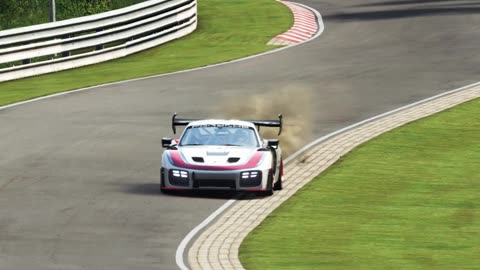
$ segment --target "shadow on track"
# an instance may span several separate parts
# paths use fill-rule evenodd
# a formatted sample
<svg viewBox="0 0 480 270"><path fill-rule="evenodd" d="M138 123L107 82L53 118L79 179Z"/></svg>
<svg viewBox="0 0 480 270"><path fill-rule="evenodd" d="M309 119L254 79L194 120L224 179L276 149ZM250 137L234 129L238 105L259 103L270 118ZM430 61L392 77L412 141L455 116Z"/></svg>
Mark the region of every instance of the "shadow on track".
<svg viewBox="0 0 480 270"><path fill-rule="evenodd" d="M448 15L480 14L480 1L472 1L460 3L454 1L444 0L435 1L429 0L412 0L410 1L394 1L351 6L353 8L363 7L361 11L344 12L322 16L325 20L348 21L369 21L380 20L397 19L417 17ZM383 6L393 6L396 5L412 5L407 7L403 6L399 9L380 10L376 7ZM364 10L365 7L370 7L375 9L371 10Z"/></svg>
<svg viewBox="0 0 480 270"><path fill-rule="evenodd" d="M242 200L246 200L261 199L265 197L254 193L242 192L229 191L211 190L188 190L184 191L180 190L170 191L167 193L161 193L158 183L131 183L129 184L122 184L122 191L131 194L151 196L170 196L190 198L220 199L226 200L231 199Z"/></svg>
<svg viewBox="0 0 480 270"><path fill-rule="evenodd" d="M457 1L453 0L404 0L402 1L388 1L372 3L357 5L354 6L357 7L365 7L382 6L386 6L405 5L422 4L435 3L448 2L452 2L453 3ZM474 3L477 1L471 1Z"/></svg>

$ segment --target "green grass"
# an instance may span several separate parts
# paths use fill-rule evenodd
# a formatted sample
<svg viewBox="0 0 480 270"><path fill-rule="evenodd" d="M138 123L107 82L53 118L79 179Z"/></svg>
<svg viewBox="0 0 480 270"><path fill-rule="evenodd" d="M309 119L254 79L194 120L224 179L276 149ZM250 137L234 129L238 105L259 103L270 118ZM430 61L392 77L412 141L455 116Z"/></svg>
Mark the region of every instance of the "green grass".
<svg viewBox="0 0 480 270"><path fill-rule="evenodd" d="M183 38L131 56L100 64L72 70L13 81L0 83L0 105L7 104L49 94L116 81L135 78L193 68L235 59L262 52L275 47L265 45L272 37L287 30L293 22L293 18L289 10L283 5L273 0L237 0L233 1L217 0L198 0L198 29L192 34Z"/></svg>
<svg viewBox="0 0 480 270"><path fill-rule="evenodd" d="M480 98L452 109L412 123L389 132L362 145L355 149L307 185L264 220L262 224L250 234L240 248L240 258L246 269L366 269L480 269Z"/></svg>

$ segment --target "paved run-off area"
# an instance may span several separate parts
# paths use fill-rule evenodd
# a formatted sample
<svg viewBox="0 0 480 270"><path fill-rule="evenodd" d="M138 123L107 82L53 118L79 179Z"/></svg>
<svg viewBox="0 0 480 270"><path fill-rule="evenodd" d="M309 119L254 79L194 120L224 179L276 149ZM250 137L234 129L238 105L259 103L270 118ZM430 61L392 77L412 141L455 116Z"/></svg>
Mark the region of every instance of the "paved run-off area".
<svg viewBox="0 0 480 270"><path fill-rule="evenodd" d="M480 97L480 83L464 89L392 112L359 124L335 136L325 138L291 162L285 167L284 189L276 193L271 197L261 200L240 200L220 217L217 221L201 234L192 246L189 252L189 259L192 269L243 269L238 257L240 245L249 232L261 223L263 219L277 207L320 173L326 169L341 157L360 144L394 128L452 107L458 104Z"/></svg>

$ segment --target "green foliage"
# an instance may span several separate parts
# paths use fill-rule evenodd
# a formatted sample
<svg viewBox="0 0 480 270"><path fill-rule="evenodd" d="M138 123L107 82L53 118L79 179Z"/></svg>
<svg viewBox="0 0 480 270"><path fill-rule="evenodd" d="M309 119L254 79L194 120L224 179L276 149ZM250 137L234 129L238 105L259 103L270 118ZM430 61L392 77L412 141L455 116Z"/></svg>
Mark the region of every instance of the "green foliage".
<svg viewBox="0 0 480 270"><path fill-rule="evenodd" d="M0 0L0 30L41 23L48 22L49 18L49 4L48 0Z"/></svg>
<svg viewBox="0 0 480 270"><path fill-rule="evenodd" d="M81 1L69 0L57 0L57 13L58 20L95 14L112 10L138 3L144 0L85 0Z"/></svg>
<svg viewBox="0 0 480 270"><path fill-rule="evenodd" d="M49 22L49 8L50 0L0 0L0 30L25 26ZM57 20L61 20L94 14L116 9L135 4L145 0L56 0L56 14Z"/></svg>

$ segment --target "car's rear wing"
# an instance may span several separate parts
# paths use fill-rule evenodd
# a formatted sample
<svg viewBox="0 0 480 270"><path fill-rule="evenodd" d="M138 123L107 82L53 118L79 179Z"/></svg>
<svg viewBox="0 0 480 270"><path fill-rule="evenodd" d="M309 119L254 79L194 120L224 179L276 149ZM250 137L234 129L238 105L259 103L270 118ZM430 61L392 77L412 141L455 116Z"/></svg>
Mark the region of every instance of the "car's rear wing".
<svg viewBox="0 0 480 270"><path fill-rule="evenodd" d="M259 131L261 126L268 127L278 127L279 129L278 135L280 135L282 131L283 122L283 118L282 114L279 114L278 116L278 120L247 120L247 121L252 123L257 126L257 128Z"/></svg>
<svg viewBox="0 0 480 270"><path fill-rule="evenodd" d="M189 124L189 123L193 121L197 121L201 119L190 119L176 118L177 114L178 113L174 113L172 117L172 129L174 134L176 134L176 127L179 126L185 126Z"/></svg>
<svg viewBox="0 0 480 270"><path fill-rule="evenodd" d="M257 128L259 130L261 126L268 127L279 127L279 130L278 135L280 135L282 130L283 123L282 118L283 118L282 114L278 114L278 120L242 120L244 121L253 123ZM177 113L174 113L172 117L172 129L174 134L176 134L176 127L179 126L185 126L189 124L190 122L202 120L203 119L191 119L177 118Z"/></svg>

